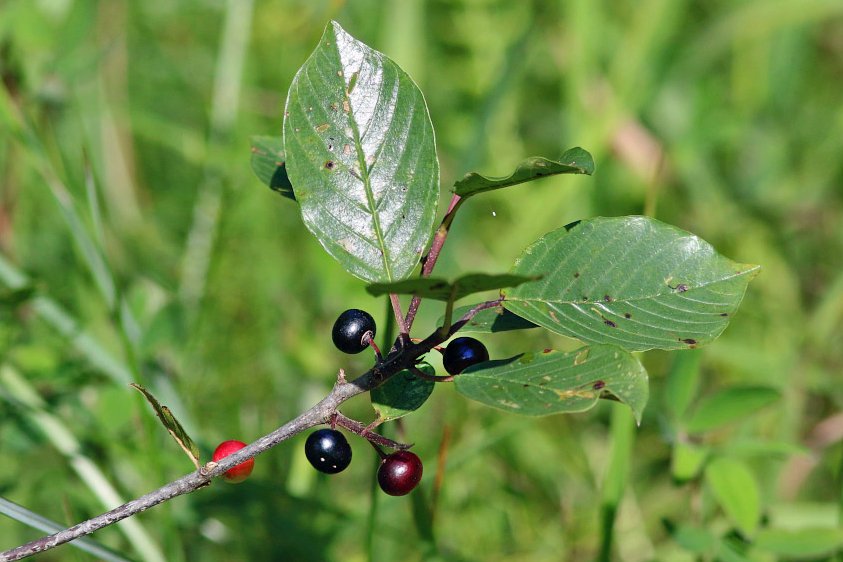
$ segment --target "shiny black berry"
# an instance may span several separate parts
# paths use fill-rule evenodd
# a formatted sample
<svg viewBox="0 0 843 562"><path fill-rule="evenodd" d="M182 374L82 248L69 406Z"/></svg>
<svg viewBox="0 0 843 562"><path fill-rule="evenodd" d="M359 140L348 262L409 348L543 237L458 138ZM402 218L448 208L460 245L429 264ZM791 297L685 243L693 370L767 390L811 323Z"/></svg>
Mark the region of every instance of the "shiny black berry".
<svg viewBox="0 0 843 562"><path fill-rule="evenodd" d="M372 316L363 310L355 309L349 309L342 313L335 322L332 332L332 338L334 343L337 348L345 353L352 354L356 354L361 352L369 346L368 341L363 341L366 333L371 332L372 339L376 332L376 325Z"/></svg>
<svg viewBox="0 0 843 562"><path fill-rule="evenodd" d="M312 466L322 472L330 474L339 473L349 466L352 456L352 450L344 435L338 431L331 429L324 428L311 433L308 437L305 444L305 455Z"/></svg>
<svg viewBox="0 0 843 562"><path fill-rule="evenodd" d="M378 482L382 490L389 495L396 496L406 495L416 487L422 478L423 466L418 456L409 451L399 451L387 456L383 459L377 473Z"/></svg>
<svg viewBox="0 0 843 562"><path fill-rule="evenodd" d="M446 348L443 357L443 365L448 373L452 375L457 375L467 368L478 363L489 360L489 355L487 350L483 343L471 337L460 337L451 341Z"/></svg>

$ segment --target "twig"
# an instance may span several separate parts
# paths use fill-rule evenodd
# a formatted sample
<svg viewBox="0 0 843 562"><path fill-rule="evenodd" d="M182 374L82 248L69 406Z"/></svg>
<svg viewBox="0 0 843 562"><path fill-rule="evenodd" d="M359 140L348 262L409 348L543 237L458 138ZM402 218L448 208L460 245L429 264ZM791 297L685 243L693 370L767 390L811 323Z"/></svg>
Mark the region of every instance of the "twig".
<svg viewBox="0 0 843 562"><path fill-rule="evenodd" d="M453 375L441 376L433 375L429 375L416 367L413 367L409 370L416 376L424 380L435 382L452 382L456 376Z"/></svg>
<svg viewBox="0 0 843 562"><path fill-rule="evenodd" d="M413 445L400 443L372 431L372 424L366 425L353 419L347 417L340 413L337 413L334 419L335 424L345 428L366 439L372 443L398 450L408 449Z"/></svg>
<svg viewBox="0 0 843 562"><path fill-rule="evenodd" d="M341 404L356 396L369 391L382 384L399 372L414 366L418 358L446 340L480 311L501 304L500 299L479 304L467 313L444 334L437 330L419 343L410 342L398 352L354 380L347 383L341 375L329 394L314 406L274 431L215 463L208 463L199 469L156 490L93 518L48 536L0 553L0 562L9 562L37 554L61 545L127 518L176 497L195 491L210 484L211 480L237 465L260 454L308 428L331 421L348 428L354 421L342 416L337 410ZM385 446L401 445L378 435ZM377 434L370 433L367 438Z"/></svg>

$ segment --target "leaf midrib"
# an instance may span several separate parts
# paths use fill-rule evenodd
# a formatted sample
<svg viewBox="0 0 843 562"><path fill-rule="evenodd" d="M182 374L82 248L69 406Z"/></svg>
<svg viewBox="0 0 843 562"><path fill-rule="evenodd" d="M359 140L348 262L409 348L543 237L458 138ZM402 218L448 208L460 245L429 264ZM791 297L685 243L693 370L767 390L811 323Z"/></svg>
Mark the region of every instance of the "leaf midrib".
<svg viewBox="0 0 843 562"><path fill-rule="evenodd" d="M343 88L344 99L348 104L349 110L348 114L354 142L361 178L363 182L369 208L367 209L372 217L373 227L378 244L385 273L389 282L394 280L388 257L388 250L383 232L380 223L380 219L377 206L371 184L369 168L366 162L366 158L357 121L354 117L354 112L347 86ZM343 83L347 85L346 70L342 63L342 57L337 49L337 56L342 72ZM383 69L382 61L378 58L377 63L378 68ZM338 41L334 41L335 46Z"/></svg>

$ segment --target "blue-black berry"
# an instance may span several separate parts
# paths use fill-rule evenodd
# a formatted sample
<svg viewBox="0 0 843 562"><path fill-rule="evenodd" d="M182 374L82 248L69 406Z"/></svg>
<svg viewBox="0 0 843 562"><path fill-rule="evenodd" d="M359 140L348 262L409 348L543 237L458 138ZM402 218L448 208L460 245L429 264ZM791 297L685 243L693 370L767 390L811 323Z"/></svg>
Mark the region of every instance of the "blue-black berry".
<svg viewBox="0 0 843 562"><path fill-rule="evenodd" d="M312 466L323 473L334 474L342 471L349 466L352 456L352 451L350 446L343 434L333 429L324 428L311 433L308 437L305 444L305 455Z"/></svg>
<svg viewBox="0 0 843 562"><path fill-rule="evenodd" d="M487 350L483 343L471 337L460 337L451 341L446 348L443 357L443 365L448 373L452 375L457 375L467 368L478 363L489 360L489 355Z"/></svg>
<svg viewBox="0 0 843 562"><path fill-rule="evenodd" d="M337 319L333 327L332 334L332 338L334 343L337 348L345 353L352 354L356 354L361 352L369 346L368 340L364 341L365 334L370 332L373 339L376 333L376 325L372 316L363 310L355 309L349 309L342 313Z"/></svg>
<svg viewBox="0 0 843 562"><path fill-rule="evenodd" d="M406 495L416 487L422 478L423 466L419 457L410 451L402 450L389 455L383 459L377 473L378 484L384 492L393 496L399 496Z"/></svg>

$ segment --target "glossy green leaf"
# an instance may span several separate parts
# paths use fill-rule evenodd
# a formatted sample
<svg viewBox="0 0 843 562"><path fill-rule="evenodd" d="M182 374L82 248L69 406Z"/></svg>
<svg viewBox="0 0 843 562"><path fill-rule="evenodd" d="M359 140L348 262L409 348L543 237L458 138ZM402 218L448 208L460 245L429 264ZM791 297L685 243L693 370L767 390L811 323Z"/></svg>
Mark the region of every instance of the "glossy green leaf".
<svg viewBox="0 0 843 562"><path fill-rule="evenodd" d="M455 378L455 388L464 396L490 406L511 412L534 416L585 411L594 406L599 398L612 397L628 405L639 423L648 397L648 380L646 371L634 356L620 348L608 345L597 345L566 353L557 352L527 353L509 359L485 362L471 367Z"/></svg>
<svg viewBox="0 0 843 562"><path fill-rule="evenodd" d="M200 453L198 448L175 417L167 406L161 405L158 401L147 389L140 385L135 383L129 385L141 392L152 407L159 419L166 429L177 443L193 462L197 469L200 467Z"/></svg>
<svg viewBox="0 0 843 562"><path fill-rule="evenodd" d="M760 493L758 484L752 472L741 462L733 459L722 457L711 461L705 468L705 479L714 496L723 510L737 528L747 536L751 536L757 528L761 514Z"/></svg>
<svg viewBox="0 0 843 562"><path fill-rule="evenodd" d="M286 158L283 148L283 138L279 136L251 136L251 167L256 176L266 185L283 196L295 201L295 197L292 186L288 177L285 162Z"/></svg>
<svg viewBox="0 0 843 562"><path fill-rule="evenodd" d="M544 275L542 280L506 291L505 307L523 317L552 331L590 343L614 344L633 351L653 349L688 349L709 343L723 331L742 300L747 284L758 271L758 266L738 264L716 253L712 246L694 235L651 218L634 216L585 220L549 233L527 248L517 260L512 272L521 275Z"/></svg>
<svg viewBox="0 0 843 562"><path fill-rule="evenodd" d="M418 377L408 370L404 370L395 375L385 383L370 392L371 402L376 414L380 420L387 421L402 417L414 411L423 405L434 390L435 382ZM427 364L423 364L418 367L424 373L432 376L436 374L434 368Z"/></svg>
<svg viewBox="0 0 843 562"><path fill-rule="evenodd" d="M777 390L769 387L748 386L727 388L701 401L685 425L686 430L693 433L705 432L730 423L753 414L758 410L779 400L781 396Z"/></svg>
<svg viewBox="0 0 843 562"><path fill-rule="evenodd" d="M500 306L483 310L474 315L471 320L460 329L461 332L484 333L492 333L537 328L537 325L522 318ZM453 319L459 319L476 306L476 304L455 308L453 314ZM438 320L438 325L443 325L445 320L444 315Z"/></svg>
<svg viewBox="0 0 843 562"><path fill-rule="evenodd" d="M836 551L843 549L843 528L806 528L795 530L771 529L760 529L755 539L754 543L758 548L789 559L796 559L817 558L831 555Z"/></svg>
<svg viewBox="0 0 843 562"><path fill-rule="evenodd" d="M287 157L287 170L306 225L328 252L349 272L367 281L389 282L407 277L417 265L431 237L439 198L439 168L435 150L434 132L422 93L408 75L387 57L351 37L334 21L327 26L315 50L296 75L289 90L284 121L284 147Z"/></svg>
<svg viewBox="0 0 843 562"><path fill-rule="evenodd" d="M582 148L577 147L568 150L556 161L540 157L530 157L519 163L513 173L505 177L486 177L476 173L470 173L454 184L453 190L456 194L465 197L484 192L503 188L553 175L564 174L584 174L591 175L594 170L594 164L592 156Z"/></svg>
<svg viewBox="0 0 843 562"><path fill-rule="evenodd" d="M537 277L508 274L493 275L483 274L467 274L451 282L443 279L433 278L418 278L388 283L372 283L365 288L373 297L392 293L401 294L411 294L440 301L457 300L475 293L515 286L531 281L535 281Z"/></svg>

